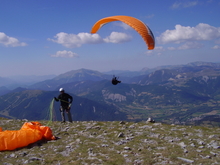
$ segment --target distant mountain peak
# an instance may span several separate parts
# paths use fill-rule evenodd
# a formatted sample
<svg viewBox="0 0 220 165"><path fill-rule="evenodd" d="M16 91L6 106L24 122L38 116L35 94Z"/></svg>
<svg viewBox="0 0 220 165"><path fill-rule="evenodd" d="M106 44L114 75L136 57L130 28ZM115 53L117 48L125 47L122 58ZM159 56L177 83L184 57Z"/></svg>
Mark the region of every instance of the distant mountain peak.
<svg viewBox="0 0 220 165"><path fill-rule="evenodd" d="M216 66L220 67L220 63L209 62L197 61L196 62L192 62L187 64L189 66Z"/></svg>
<svg viewBox="0 0 220 165"><path fill-rule="evenodd" d="M141 69L141 72L144 72L150 69L147 67L145 67Z"/></svg>

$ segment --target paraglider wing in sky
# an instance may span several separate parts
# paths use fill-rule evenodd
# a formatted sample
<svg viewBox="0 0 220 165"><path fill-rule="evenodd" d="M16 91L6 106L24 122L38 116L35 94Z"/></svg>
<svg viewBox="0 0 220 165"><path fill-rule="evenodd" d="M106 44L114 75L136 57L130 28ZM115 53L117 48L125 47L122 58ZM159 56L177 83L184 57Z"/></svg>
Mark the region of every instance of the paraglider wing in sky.
<svg viewBox="0 0 220 165"><path fill-rule="evenodd" d="M96 22L93 26L91 30L91 33L96 33L101 27L107 23L115 21L121 21L130 26L138 32L142 37L148 46L149 51L150 50L154 49L155 43L154 35L153 34L149 27L146 25L141 21L140 20L133 17L127 16L113 16L109 17L103 18Z"/></svg>

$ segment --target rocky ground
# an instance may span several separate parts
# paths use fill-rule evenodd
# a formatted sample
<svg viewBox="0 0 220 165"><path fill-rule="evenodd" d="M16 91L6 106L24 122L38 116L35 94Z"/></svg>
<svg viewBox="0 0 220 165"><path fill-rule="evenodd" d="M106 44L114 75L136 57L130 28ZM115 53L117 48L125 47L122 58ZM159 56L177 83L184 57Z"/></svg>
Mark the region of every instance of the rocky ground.
<svg viewBox="0 0 220 165"><path fill-rule="evenodd" d="M33 164L41 164L64 165L68 164L97 165L101 164L108 165L143 165L180 164L188 164L209 165L220 164L220 128L211 128L194 126L172 125L167 125L159 123L138 122L138 123L118 121L108 122L87 121L85 122L80 122L66 123L54 122L49 125L52 130L54 135L58 137L57 140L45 142L40 141L23 148L12 151L6 151L0 152L0 164L6 165ZM3 130L19 130L25 121L1 119L0 124ZM47 121L40 121L44 125L48 124Z"/></svg>

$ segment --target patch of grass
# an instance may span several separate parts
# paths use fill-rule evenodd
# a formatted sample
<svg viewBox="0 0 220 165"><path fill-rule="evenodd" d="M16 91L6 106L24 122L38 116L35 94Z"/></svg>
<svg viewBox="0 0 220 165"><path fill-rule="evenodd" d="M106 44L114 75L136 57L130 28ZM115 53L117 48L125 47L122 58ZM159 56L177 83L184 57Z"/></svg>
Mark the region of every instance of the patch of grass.
<svg viewBox="0 0 220 165"><path fill-rule="evenodd" d="M59 137L60 139L53 141L49 141L46 143L34 144L29 147L25 147L14 151L10 151L0 152L0 159L1 161L13 164L22 164L26 161L33 164L102 164L106 165L119 164L150 164L188 164L177 157L182 157L192 160L197 164L201 163L206 164L220 162L220 157L218 149L214 149L208 145L213 141L219 143L220 133L220 128L214 128L193 126L173 125L155 123L155 124L143 122L133 123L135 122L118 122L120 121L104 122L89 121L87 122L77 122L61 124L60 122L53 122L50 126L55 136ZM19 120L8 120L2 119L0 121L2 129L20 129L24 122ZM31 157L36 157L40 160L30 160ZM41 121L42 125L47 124L47 121ZM184 143L186 147L181 147L180 143ZM123 133L123 136L118 137L119 133ZM199 144L202 140L206 144ZM197 148L200 146L205 146L202 148ZM216 156L212 154L216 152Z"/></svg>

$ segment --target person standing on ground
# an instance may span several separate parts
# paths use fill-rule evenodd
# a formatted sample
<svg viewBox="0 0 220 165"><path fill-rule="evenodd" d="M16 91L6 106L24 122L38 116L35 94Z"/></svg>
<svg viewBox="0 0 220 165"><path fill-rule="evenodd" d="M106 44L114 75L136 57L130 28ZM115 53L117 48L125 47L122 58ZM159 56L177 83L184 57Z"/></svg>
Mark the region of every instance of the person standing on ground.
<svg viewBox="0 0 220 165"><path fill-rule="evenodd" d="M72 118L70 110L71 106L71 104L73 100L72 96L68 95L70 94L65 93L64 89L62 88L59 89L60 95L59 94L58 98L54 97L55 101L58 101L56 102L60 101L60 109L62 120L62 122L65 122L65 116L64 112L66 111L66 112L68 116L69 122L72 122Z"/></svg>

